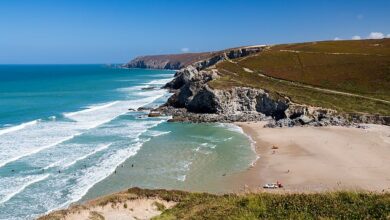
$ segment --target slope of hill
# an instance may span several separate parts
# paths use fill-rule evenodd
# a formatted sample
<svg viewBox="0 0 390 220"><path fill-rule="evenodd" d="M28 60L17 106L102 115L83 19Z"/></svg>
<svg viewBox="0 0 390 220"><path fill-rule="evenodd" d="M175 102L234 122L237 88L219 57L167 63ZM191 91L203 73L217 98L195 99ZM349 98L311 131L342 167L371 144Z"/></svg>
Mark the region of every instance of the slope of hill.
<svg viewBox="0 0 390 220"><path fill-rule="evenodd" d="M380 40L342 41L319 42L271 46L265 51L254 56L236 60L232 62L221 62L217 67L222 77L210 83L215 88L226 88L226 86L248 86L265 89L291 98L293 102L335 109L343 112L368 113L373 114L390 115L390 39Z"/></svg>
<svg viewBox="0 0 390 220"><path fill-rule="evenodd" d="M231 117L240 113L262 113L277 119L286 119L283 124L288 125L296 124L297 120L311 122L326 119L326 124L340 124L340 120L349 121L372 123L390 124L390 38L381 40L331 41L268 46L259 52L237 57L227 57L211 66L205 65L200 69L198 63L209 63L206 61L200 61L179 71L175 80L166 86L173 89L179 89L173 97L169 100L168 105L178 108L184 108L190 112L223 115L226 121L235 121L258 120L262 117L253 114L249 117ZM211 119L198 117L198 121L219 121L221 117ZM295 119L292 123L287 119Z"/></svg>
<svg viewBox="0 0 390 220"><path fill-rule="evenodd" d="M321 42L286 45L280 45L272 47L262 53L252 57L237 61L237 65L275 78L298 82L318 87L368 96L390 100L390 39L384 39L380 40L342 41Z"/></svg>
<svg viewBox="0 0 390 220"><path fill-rule="evenodd" d="M152 190L133 188L125 192L118 193L101 198L83 205L77 205L64 210L55 211L45 216L40 217L39 220L64 219L119 219L136 219L140 218L145 219L153 216L155 220L162 219L166 220L171 219L385 219L389 218L390 212L390 194L386 193L380 194L361 192L337 192L305 194L294 193L286 194L263 193L239 195L234 194L220 195L215 195L204 193L192 193L179 191L157 190Z"/></svg>

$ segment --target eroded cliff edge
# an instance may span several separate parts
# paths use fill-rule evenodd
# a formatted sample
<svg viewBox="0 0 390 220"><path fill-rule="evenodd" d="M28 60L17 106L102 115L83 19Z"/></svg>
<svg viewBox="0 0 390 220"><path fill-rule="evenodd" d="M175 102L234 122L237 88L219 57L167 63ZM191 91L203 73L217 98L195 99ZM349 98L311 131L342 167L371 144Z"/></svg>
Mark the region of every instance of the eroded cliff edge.
<svg viewBox="0 0 390 220"><path fill-rule="evenodd" d="M255 88L249 85L232 86L224 88L215 88L212 83L226 76L227 75L215 66L222 62L226 62L237 63L234 61L247 59L249 57L257 55L270 48L264 45L236 48L207 54L206 58L190 62L178 71L177 71L173 80L164 86L173 93L166 104L153 111L166 115L173 116L172 121L213 122L259 121L267 119L269 127L282 126L309 125L319 126L334 125L349 125L355 123L370 123L390 125L390 116L386 115L359 113L352 113L340 112L330 108L319 107L300 103L296 103L287 95L273 91L269 91L260 85ZM141 66L137 67L149 68L154 66ZM237 75L233 71L228 74ZM243 68L250 73L251 70Z"/></svg>
<svg viewBox="0 0 390 220"><path fill-rule="evenodd" d="M242 48L229 51L225 53L191 64L177 72L174 79L164 87L175 93L171 96L166 104L158 109L162 114L172 115L174 121L211 122L259 121L260 120L269 120L269 126L284 126L307 125L323 126L328 125L348 125L352 123L372 123L390 125L390 118L386 116L363 114L352 114L340 113L331 109L305 105L292 102L289 97L272 94L265 90L248 87L235 87L227 89L216 89L209 85L209 82L223 76L217 69L212 67L219 62L246 57L266 49L265 45L260 47Z"/></svg>

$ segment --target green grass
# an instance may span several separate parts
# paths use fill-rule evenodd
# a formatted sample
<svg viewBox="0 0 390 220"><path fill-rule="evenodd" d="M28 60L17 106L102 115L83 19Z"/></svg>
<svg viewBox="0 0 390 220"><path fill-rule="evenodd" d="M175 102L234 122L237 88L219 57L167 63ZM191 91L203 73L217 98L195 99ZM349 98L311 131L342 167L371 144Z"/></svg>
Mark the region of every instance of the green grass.
<svg viewBox="0 0 390 220"><path fill-rule="evenodd" d="M243 219L247 220L264 219L390 219L390 193L348 192L344 191L338 192L310 193L306 194L302 193L255 193L241 195L233 194L217 195L205 193L195 193L173 190L152 190L136 188L130 188L126 192L122 192L109 196L103 197L93 203L105 201L126 203L126 201L133 200L137 198L149 198L153 199L158 198L170 202L172 201L176 203L172 208L166 209L165 207L155 204L162 213L158 216L153 218L153 220L182 220L191 219L195 220L212 219ZM59 210L38 219L62 219L70 212L77 212L77 210L81 210L84 206L76 207L65 210ZM99 213L93 212L91 217L99 219L100 217Z"/></svg>
<svg viewBox="0 0 390 220"><path fill-rule="evenodd" d="M154 220L183 219L385 219L390 217L390 193L378 194L362 192L333 192L309 194L280 194L266 193L239 195L234 194L222 195L215 195L204 193L193 193L178 191L156 190L143 190L137 189L129 189L129 193L136 194L143 197L159 197L168 201L174 201L178 203L172 208L164 210L160 216L154 218Z"/></svg>
<svg viewBox="0 0 390 220"><path fill-rule="evenodd" d="M160 211L164 211L166 208L164 204L158 202L154 202L153 205L156 206L157 210Z"/></svg>
<svg viewBox="0 0 390 220"><path fill-rule="evenodd" d="M390 56L390 39L380 39L378 40L356 40L334 41L310 42L303 43L285 44L275 45L272 49L279 50L297 50L307 52L334 53L336 52L341 53L351 53L377 55L385 55Z"/></svg>
<svg viewBox="0 0 390 220"><path fill-rule="evenodd" d="M390 100L390 57L358 55L340 55L324 54L296 53L280 51L268 51L239 62L239 65L253 70L260 71L265 74L276 78L299 82L325 88L341 91L359 94Z"/></svg>
<svg viewBox="0 0 390 220"><path fill-rule="evenodd" d="M390 101L390 39L382 40L344 41L321 42L283 45L277 45L257 55L241 59L233 60L236 64L226 61L218 64L217 68L221 74L220 78L209 83L211 87L218 89L224 89L236 86L244 86L264 89L275 95L288 96L293 102L334 109L346 113L364 113L386 115L390 115L390 104L385 102L315 90L305 87L309 86L360 95L365 97ZM363 53L367 55L357 54L327 54L330 53ZM254 71L253 73L246 72L243 68L247 68ZM302 51L300 53L290 52L282 50ZM268 76L263 78L259 73Z"/></svg>
<svg viewBox="0 0 390 220"><path fill-rule="evenodd" d="M355 97L333 94L309 89L291 84L286 82L263 77L260 76L256 73L250 73L246 72L236 64L228 62L223 62L217 66L222 75L222 77L216 80L209 82L209 84L212 88L219 89L227 89L232 87L241 86L263 89L269 92L274 98L288 96L293 102L297 103L323 107L337 110L343 113L365 113L385 115L390 115L390 105L382 102ZM225 71L226 68L230 71Z"/></svg>

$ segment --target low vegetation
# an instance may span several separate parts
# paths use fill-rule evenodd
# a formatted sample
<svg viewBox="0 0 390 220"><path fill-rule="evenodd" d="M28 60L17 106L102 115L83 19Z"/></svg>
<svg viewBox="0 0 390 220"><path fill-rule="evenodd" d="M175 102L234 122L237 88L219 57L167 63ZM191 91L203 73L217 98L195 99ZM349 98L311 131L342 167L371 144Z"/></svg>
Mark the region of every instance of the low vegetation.
<svg viewBox="0 0 390 220"><path fill-rule="evenodd" d="M226 195L215 195L204 193L190 193L179 191L153 190L143 190L135 188L136 189L129 189L129 193L134 193L141 196L152 197L159 197L165 200L178 202L178 204L171 209L167 209L159 216L154 218L154 220L179 219L385 219L390 217L390 193L379 194L360 192L335 192L311 194L281 194L265 193L241 195L232 194Z"/></svg>
<svg viewBox="0 0 390 220"><path fill-rule="evenodd" d="M153 204L157 209L159 211L164 211L166 208L164 204L158 202L154 202Z"/></svg>
<svg viewBox="0 0 390 220"><path fill-rule="evenodd" d="M164 212L159 216L153 219L252 219L385 219L389 217L390 211L390 199L388 194L384 195L378 195L362 193L342 192L337 193L311 194L272 194L266 193L241 196L234 195L216 196L201 194L192 194L182 200L178 205L171 209Z"/></svg>
<svg viewBox="0 0 390 220"><path fill-rule="evenodd" d="M335 109L341 112L350 113L365 113L385 115L390 115L390 38L380 40L342 41L319 42L295 44L277 45L255 55L239 59L222 62L216 66L222 76L209 84L214 88L224 89L234 86L246 86L264 89L275 95L286 96L290 97L292 101L299 103Z"/></svg>
<svg viewBox="0 0 390 220"><path fill-rule="evenodd" d="M157 203L153 203L157 210L163 212L158 216L154 217L153 220L204 219L311 219L390 219L390 193L348 192L337 192L315 193L306 194L302 193L265 193L247 194L239 195L235 194L217 195L205 193L195 193L173 190L152 190L136 188L131 188L125 192L121 192L110 196L103 197L97 200L99 204L118 203L125 204L130 201L136 199L158 199L177 203L172 208L166 208L163 204ZM61 210L42 217L39 219L62 219L70 212L77 212L79 206L72 207L67 210ZM101 213L94 212L89 214L96 219L102 219Z"/></svg>

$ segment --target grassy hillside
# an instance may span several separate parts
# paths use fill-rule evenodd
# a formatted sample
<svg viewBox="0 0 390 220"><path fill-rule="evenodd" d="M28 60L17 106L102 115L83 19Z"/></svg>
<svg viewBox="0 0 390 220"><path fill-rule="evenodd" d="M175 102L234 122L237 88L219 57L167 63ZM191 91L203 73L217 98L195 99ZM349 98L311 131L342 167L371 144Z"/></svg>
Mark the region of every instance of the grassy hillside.
<svg viewBox="0 0 390 220"><path fill-rule="evenodd" d="M180 196L178 204L171 209L167 210L153 220L189 219L247 219L245 220L256 219L385 219L390 217L390 194L376 194L345 192L338 192L336 193L308 194L278 194L266 193L242 195L227 195L219 196L207 194L188 193Z"/></svg>
<svg viewBox="0 0 390 220"><path fill-rule="evenodd" d="M97 200L101 206L108 204L115 206L127 208L125 204L131 200L142 199L150 199L159 198L166 201L172 201L177 204L168 210L161 204L155 204L156 208L163 212L153 220L203 219L244 219L248 220L255 219L388 219L390 216L390 193L379 194L360 192L340 192L308 194L284 194L265 193L238 195L234 194L222 195L215 195L204 193L192 193L180 191L156 190L149 190L136 188L132 188L127 191L103 197ZM60 210L39 218L43 220L61 219L68 214L69 210ZM81 208L89 208L80 205ZM129 214L132 210L129 206ZM78 205L72 208L77 209Z"/></svg>
<svg viewBox="0 0 390 220"><path fill-rule="evenodd" d="M290 97L294 102L336 109L342 112L369 113L373 114L390 115L390 38L380 40L342 41L335 41L280 45L272 46L267 50L252 56L220 63L216 66L222 74L221 78L209 84L215 88L225 88L240 85L266 89L272 93Z"/></svg>

